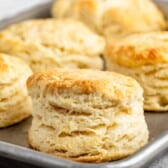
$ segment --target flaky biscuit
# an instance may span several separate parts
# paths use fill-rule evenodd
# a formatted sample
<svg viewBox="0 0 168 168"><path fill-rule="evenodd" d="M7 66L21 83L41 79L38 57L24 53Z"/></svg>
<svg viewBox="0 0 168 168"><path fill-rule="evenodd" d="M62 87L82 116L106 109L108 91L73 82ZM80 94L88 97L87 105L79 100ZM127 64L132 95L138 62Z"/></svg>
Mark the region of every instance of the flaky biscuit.
<svg viewBox="0 0 168 168"><path fill-rule="evenodd" d="M11 26L0 33L0 52L2 52L14 55L24 60L29 64L33 71L46 70L54 67L73 68L89 68L102 69L103 65L103 61L100 57L100 55L103 51L105 44L104 39L93 32L82 23L81 22L68 19L57 20L55 19L42 19L38 20L33 20L25 21L21 23Z"/></svg>
<svg viewBox="0 0 168 168"><path fill-rule="evenodd" d="M168 78L167 74L168 68L168 32L156 32L154 33L149 33L132 35L124 38L119 39L114 41L108 42L107 46L105 50L105 54L107 69L125 74L134 77L140 83L144 90L144 95L145 99L144 106L145 110L152 111L168 111L168 93L167 89L168 85Z"/></svg>
<svg viewBox="0 0 168 168"><path fill-rule="evenodd" d="M84 22L97 32L103 34L107 37L129 34L129 33L153 31L162 30L166 28L166 22L162 13L151 0L67 0L57 0L53 6L52 11L53 16L58 18L63 17L69 17L74 18L80 20Z"/></svg>
<svg viewBox="0 0 168 168"><path fill-rule="evenodd" d="M28 79L27 86L33 102L33 120L31 128L29 132L29 143L32 148L57 156L77 161L86 162L98 162L119 159L130 155L146 144L148 140L148 130L144 119L142 90L139 84L134 79L116 73L99 71L97 70L75 70L57 69L52 71L36 73Z"/></svg>
<svg viewBox="0 0 168 168"><path fill-rule="evenodd" d="M12 125L30 116L32 109L31 100L27 93L26 82L27 79L32 73L31 69L22 61L17 58L3 54L0 54L0 128Z"/></svg>

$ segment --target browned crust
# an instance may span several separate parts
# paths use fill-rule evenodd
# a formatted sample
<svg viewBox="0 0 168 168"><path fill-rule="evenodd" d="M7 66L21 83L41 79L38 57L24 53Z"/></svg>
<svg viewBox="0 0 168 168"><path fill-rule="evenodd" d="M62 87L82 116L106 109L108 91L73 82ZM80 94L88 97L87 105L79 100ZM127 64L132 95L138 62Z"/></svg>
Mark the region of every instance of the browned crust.
<svg viewBox="0 0 168 168"><path fill-rule="evenodd" d="M48 93L52 93L56 92L59 93L60 91L67 90L74 93L93 94L91 93L101 94L108 97L117 97L118 99L122 99L129 96L132 96L138 92L136 91L142 91L140 86L139 85L134 79L112 72L106 72L95 70L84 70L76 69L72 70L60 69L55 69L50 71L44 72L40 72L36 73L30 77L27 81L27 85L30 92L32 88L38 89L42 86L44 94ZM118 86L120 85L123 89L122 91ZM86 75L88 76L86 77L82 77ZM117 83L120 81L120 84Z"/></svg>
<svg viewBox="0 0 168 168"><path fill-rule="evenodd" d="M28 67L28 65L26 65L23 61L18 58L16 58L11 55L6 54L2 53L0 53L0 74L6 74L4 73L8 74L9 72L10 69L12 69L12 71L10 73L13 71L18 71L15 73L18 73L19 72L17 68L17 67L21 65L22 66L25 68L24 66L27 66ZM6 75L8 76L10 75Z"/></svg>
<svg viewBox="0 0 168 168"><path fill-rule="evenodd" d="M136 34L132 35L116 40L109 41L106 47L105 52L105 56L109 62L110 61L111 61L120 65L123 66L132 68L141 66L146 65L152 65L160 63L168 63L168 55L167 57L168 49L168 45L167 41L168 37L168 33L166 32L154 32L152 33Z"/></svg>
<svg viewBox="0 0 168 168"><path fill-rule="evenodd" d="M5 72L8 68L8 67L5 63L3 59L3 56L5 55L0 54L0 73Z"/></svg>

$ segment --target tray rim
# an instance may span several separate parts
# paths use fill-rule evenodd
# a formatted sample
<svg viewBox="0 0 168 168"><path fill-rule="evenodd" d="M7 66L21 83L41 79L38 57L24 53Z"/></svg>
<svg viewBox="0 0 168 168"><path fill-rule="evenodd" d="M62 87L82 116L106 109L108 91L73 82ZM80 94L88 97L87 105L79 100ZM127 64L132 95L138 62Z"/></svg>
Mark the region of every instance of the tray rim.
<svg viewBox="0 0 168 168"><path fill-rule="evenodd" d="M121 160L117 161L102 163L97 163L92 164L86 163L79 163L56 157L40 152L24 147L10 143L5 142L0 140L0 156L6 157L7 158L12 159L26 163L32 164L37 166L55 168L55 167L60 168L93 168L136 168L141 167L145 165L152 160L160 153L164 152L168 147L168 131L166 131L152 141L147 144L149 145L147 145L136 153L131 156ZM49 6L51 6L52 2L52 0L47 0L46 3L45 3L38 5L32 7L23 12L17 13L15 16L6 18L5 20L1 20L2 26L0 24L0 29L12 23L20 21L26 18L27 19L34 18L35 14L37 17L41 16L41 15L43 11L41 10L34 12L36 7L41 8L42 6L43 10L48 10ZM162 5L168 5L168 0L154 0L154 2L156 2ZM31 14L29 13L32 12Z"/></svg>
<svg viewBox="0 0 168 168"><path fill-rule="evenodd" d="M139 168L146 165L148 163L155 158L158 154L163 152L168 149L168 131L163 132L159 137L152 141L147 145L133 155L121 160L111 162L99 163L92 163L94 164L87 163L83 163L75 162L61 158L53 156L28 148L17 145L11 144L6 142L0 141L0 156L1 156L13 159L38 166L54 168L84 168L136 168L134 167Z"/></svg>

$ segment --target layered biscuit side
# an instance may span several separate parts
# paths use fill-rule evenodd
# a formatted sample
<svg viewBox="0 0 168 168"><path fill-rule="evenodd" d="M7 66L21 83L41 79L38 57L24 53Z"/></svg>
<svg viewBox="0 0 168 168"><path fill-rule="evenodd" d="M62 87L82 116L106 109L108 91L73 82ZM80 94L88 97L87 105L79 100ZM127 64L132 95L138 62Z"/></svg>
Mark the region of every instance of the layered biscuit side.
<svg viewBox="0 0 168 168"><path fill-rule="evenodd" d="M27 79L32 73L29 67L25 63L18 59L8 55L2 54L0 54L0 89L0 122L0 127L5 127L14 124L27 117L30 116L32 110L31 101L27 91L26 85L26 81Z"/></svg>
<svg viewBox="0 0 168 168"><path fill-rule="evenodd" d="M116 40L109 41L105 50L105 57L106 61L107 69L111 71L115 71L123 74L128 75L136 79L144 89L144 109L148 111L154 111L159 112L168 110L168 95L167 97L168 79L167 71L168 69L168 59L167 55L168 51L168 45L167 41L168 37L168 32L154 32L152 33L138 34L132 35Z"/></svg>
<svg viewBox="0 0 168 168"><path fill-rule="evenodd" d="M148 142L148 132L143 113L143 105L142 90L136 82L132 82L129 78L124 81L128 84L122 82L122 80L113 84L104 78L89 81L85 79L79 81L75 81L66 77L64 81L56 77L47 81L44 79L46 74L36 74L33 78L29 79L28 84L29 91L33 101L33 121L32 126L29 132L29 142L32 147L38 150L62 157L78 161L89 162L99 162L107 160L113 160L125 157L133 153ZM31 86L31 83L37 81L37 86ZM121 78L116 77L116 80Z"/></svg>

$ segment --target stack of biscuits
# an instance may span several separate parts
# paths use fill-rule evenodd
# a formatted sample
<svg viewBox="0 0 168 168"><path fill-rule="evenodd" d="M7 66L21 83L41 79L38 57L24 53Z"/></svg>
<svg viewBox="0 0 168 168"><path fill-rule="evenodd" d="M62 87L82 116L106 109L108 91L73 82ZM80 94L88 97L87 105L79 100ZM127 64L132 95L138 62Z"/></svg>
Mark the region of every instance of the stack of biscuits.
<svg viewBox="0 0 168 168"><path fill-rule="evenodd" d="M32 124L29 131L28 142L31 148L56 156L80 162L102 162L106 161L117 160L131 155L148 143L149 134L143 111L164 112L168 111L168 77L167 73L168 67L168 34L166 31L166 21L163 14L151 0L56 0L51 10L53 18L44 19L28 20L8 27L0 32L0 123L0 128L10 126L23 120L31 115L33 116Z"/></svg>

